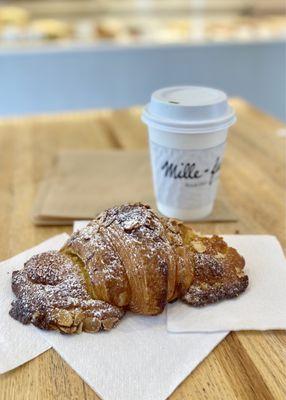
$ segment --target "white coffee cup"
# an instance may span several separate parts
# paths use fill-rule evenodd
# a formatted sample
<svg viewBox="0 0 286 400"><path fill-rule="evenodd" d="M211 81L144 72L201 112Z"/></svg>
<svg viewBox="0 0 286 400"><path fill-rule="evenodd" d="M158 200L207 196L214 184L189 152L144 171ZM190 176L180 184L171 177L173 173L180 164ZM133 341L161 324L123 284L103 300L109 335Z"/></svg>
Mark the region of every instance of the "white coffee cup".
<svg viewBox="0 0 286 400"><path fill-rule="evenodd" d="M164 215L184 220L196 220L204 218L212 212L217 190L220 166L222 161L228 129L236 120L234 110L229 106L227 96L224 92L211 88L191 86L167 87L156 91L151 95L151 100L144 109L141 119L148 125L150 150L154 185L158 210Z"/></svg>

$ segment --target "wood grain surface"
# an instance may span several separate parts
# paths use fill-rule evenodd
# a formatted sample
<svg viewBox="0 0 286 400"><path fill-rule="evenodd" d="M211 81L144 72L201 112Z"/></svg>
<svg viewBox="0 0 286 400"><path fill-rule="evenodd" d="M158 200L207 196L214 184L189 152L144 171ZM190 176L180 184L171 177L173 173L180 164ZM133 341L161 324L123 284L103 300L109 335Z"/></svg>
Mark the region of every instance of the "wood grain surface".
<svg viewBox="0 0 286 400"><path fill-rule="evenodd" d="M39 182L53 162L55 155L59 149L142 148L147 146L146 128L140 121L140 108L133 108L128 110L114 111L93 111L73 114L0 120L0 197L1 201L0 216L1 231L0 240L0 260L6 259L60 232L70 232L71 227L34 227L30 218L31 210ZM266 233L276 235L286 249L285 147L286 141L283 124L239 99L233 99L232 103L238 113L238 122L231 129L222 170L222 178L227 195L239 218L236 223L197 223L194 227L204 233ZM177 389L170 397L171 400L264 399L286 399L286 331L254 332L247 331L230 334L196 369ZM98 398L89 387L52 349L37 358L10 372L0 376L0 400L32 400L77 399L94 400Z"/></svg>

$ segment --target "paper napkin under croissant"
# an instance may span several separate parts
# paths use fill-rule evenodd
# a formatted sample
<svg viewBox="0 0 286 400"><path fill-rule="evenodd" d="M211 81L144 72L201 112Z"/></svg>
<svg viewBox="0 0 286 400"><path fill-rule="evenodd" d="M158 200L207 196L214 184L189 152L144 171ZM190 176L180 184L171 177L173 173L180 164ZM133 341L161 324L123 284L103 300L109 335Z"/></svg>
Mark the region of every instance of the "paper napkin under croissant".
<svg viewBox="0 0 286 400"><path fill-rule="evenodd" d="M42 334L56 350L77 373L105 400L162 400L168 397L172 392L192 371L227 334L227 332L201 333L168 333L166 328L166 317L165 313L156 317L143 317L129 313L112 332L96 335L84 334L66 338L55 332L46 332ZM244 248L248 249L250 245L262 256L252 259L253 253L247 252L247 262L250 268L259 268L267 251L269 255L268 261L273 273L279 277L285 265L280 264L281 248L279 255L279 265L272 269L271 265L277 261L276 256L271 257L277 250L277 240L270 236L254 236L250 244L249 237L240 235L236 240L237 247L244 253ZM273 308L277 309L281 304L281 294L277 297L272 296ZM269 286L267 292L274 292L278 290ZM280 328L284 323L284 318L280 313L281 321ZM271 330L272 319L266 322ZM81 227L85 224L76 224L76 229ZM175 302L174 306L180 307L180 302ZM225 239L228 243L229 236L225 235ZM251 309L251 301L248 308ZM251 289L251 283L248 294ZM270 280L270 284L274 281Z"/></svg>
<svg viewBox="0 0 286 400"><path fill-rule="evenodd" d="M149 400L162 400L169 396L172 392L229 332L201 333L168 333L166 323L166 312L156 317L144 317L128 313L115 329L109 332L103 332L96 334L84 334L70 336L62 335L57 332L43 332L32 326L23 326L18 322L11 319L8 314L9 304L13 297L10 286L11 280L11 270L21 267L20 260L15 258L14 262L2 263L2 272L8 264L11 268L1 275L2 292L10 298L0 316L5 326L9 318L14 326L3 336L3 324L0 324L2 334L1 341L7 343L5 350L9 355L9 359L18 361L6 366L6 370L29 360L49 347L48 342L84 380L105 400ZM262 245L269 254L268 262L271 266L274 262L277 256L271 257L277 250L277 246L272 237L266 236ZM50 249L45 244L44 248L33 249L21 255L21 263L40 251ZM248 238L244 236L237 236L237 247L243 252L245 242ZM60 235L50 248L59 248L63 243L64 239ZM258 267L263 260L264 254L260 245L261 257L256 260ZM25 353L26 348L35 349L27 353L25 361L21 352ZM280 268L275 268L272 273L280 275ZM246 261L252 266L251 253ZM274 293L275 289L269 287L267 291ZM11 335L15 335L14 340L9 340ZM18 347L12 348L18 341ZM256 236L256 241L262 239ZM2 366L1 372L6 371ZM273 307L280 307L279 303ZM270 330L272 321L268 325ZM180 303L174 303L179 307ZM277 299L272 296L272 300Z"/></svg>
<svg viewBox="0 0 286 400"><path fill-rule="evenodd" d="M142 399L163 400L176 388L225 336L227 332L223 333L196 335L178 335L168 334L166 328L166 312L156 317L143 317L129 313L114 330L97 334L63 335L56 332L43 332L31 325L23 325L9 316L10 304L14 297L11 288L11 279L12 271L23 267L24 262L37 253L60 248L69 235L64 234L55 237L6 261L1 263L0 276L0 295L1 307L0 330L0 373L6 372L30 360L45 351L52 346L81 377L105 400L117 400Z"/></svg>
<svg viewBox="0 0 286 400"><path fill-rule="evenodd" d="M246 291L237 298L225 301L199 308L190 307L180 302L168 305L167 320L167 328L169 332L211 332L227 330L237 331L242 330L257 330L286 329L286 260L281 246L276 237L268 235L226 235L225 239L229 245L237 249L241 255L243 255L246 261L245 271L249 278L249 286Z"/></svg>
<svg viewBox="0 0 286 400"><path fill-rule="evenodd" d="M26 261L35 254L49 250L56 250L60 248L68 238L68 234L62 234L51 238L34 247L7 260L0 263L0 327L0 373L4 373L34 358L51 347L46 340L40 335L38 330L31 325L23 325L9 316L9 312L11 303L14 298L11 288L11 283L12 271L22 268L25 261Z"/></svg>

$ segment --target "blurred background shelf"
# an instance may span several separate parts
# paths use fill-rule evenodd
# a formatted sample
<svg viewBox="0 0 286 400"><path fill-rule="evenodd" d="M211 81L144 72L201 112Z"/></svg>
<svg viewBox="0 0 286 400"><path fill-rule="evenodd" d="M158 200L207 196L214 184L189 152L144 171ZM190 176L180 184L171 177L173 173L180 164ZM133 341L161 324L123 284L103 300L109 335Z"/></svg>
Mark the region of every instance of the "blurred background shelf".
<svg viewBox="0 0 286 400"><path fill-rule="evenodd" d="M279 118L286 120L285 110L286 30L285 2L278 0L269 1L263 0L179 0L175 1L157 0L103 0L27 1L13 1L0 2L0 116L92 108L118 108L147 102L150 92L159 87L176 84L200 84L223 88L231 95L241 96Z"/></svg>
<svg viewBox="0 0 286 400"><path fill-rule="evenodd" d="M226 14L224 13L249 14L280 13L285 10L285 2L281 0L188 0L128 0L33 0L27 1L23 0L15 0L11 1L2 1L2 3L8 5L13 4L24 8L28 10L36 16L51 16L69 18L90 15L91 12L98 15L107 14L138 14L142 12L151 14L158 13L161 17L163 13L169 16L170 12L183 15L187 12L193 14L202 10L206 13L213 13Z"/></svg>
<svg viewBox="0 0 286 400"><path fill-rule="evenodd" d="M52 0L28 1L14 0L0 4L0 44L27 44L32 45L40 42L44 44L50 41L87 42L93 42L99 44L103 41L107 41L115 43L147 43L182 42L189 43L201 41L250 41L278 39L286 38L286 29L285 2L278 0L269 1L259 0L233 0L229 1L223 0L187 0L168 1L160 0L119 0L115 1L103 0L68 0L62 1Z"/></svg>

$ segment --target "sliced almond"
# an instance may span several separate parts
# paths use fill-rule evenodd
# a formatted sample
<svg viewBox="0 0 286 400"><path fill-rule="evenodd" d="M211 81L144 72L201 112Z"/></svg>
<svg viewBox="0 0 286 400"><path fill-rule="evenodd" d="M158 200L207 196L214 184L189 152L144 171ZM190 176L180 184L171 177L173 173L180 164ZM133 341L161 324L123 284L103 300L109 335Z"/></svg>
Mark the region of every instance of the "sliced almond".
<svg viewBox="0 0 286 400"><path fill-rule="evenodd" d="M76 327L67 327L59 326L59 330L64 333L69 334L71 334L75 332L76 331Z"/></svg>
<svg viewBox="0 0 286 400"><path fill-rule="evenodd" d="M128 294L125 290L124 292L121 292L118 297L118 304L116 304L120 307L121 307L127 304L128 302Z"/></svg>
<svg viewBox="0 0 286 400"><path fill-rule="evenodd" d="M80 322L80 323L77 327L76 331L77 333L81 333L82 331L83 326L83 322Z"/></svg>
<svg viewBox="0 0 286 400"><path fill-rule="evenodd" d="M118 322L118 319L116 318L109 318L102 321L103 328L106 330L109 330L113 328L116 323Z"/></svg>
<svg viewBox="0 0 286 400"><path fill-rule="evenodd" d="M223 254L219 252L214 256L216 259L221 259L225 258L225 254Z"/></svg>
<svg viewBox="0 0 286 400"><path fill-rule="evenodd" d="M237 267L235 267L236 274L238 278L240 278L244 276L245 275L243 270Z"/></svg>
<svg viewBox="0 0 286 400"><path fill-rule="evenodd" d="M205 245L201 242L196 241L192 241L191 243L194 248L198 253L202 253L206 251L206 249Z"/></svg>
<svg viewBox="0 0 286 400"><path fill-rule="evenodd" d="M69 311L64 309L59 309L58 312L56 316L56 320L59 325L65 327L70 327L73 323L73 317Z"/></svg>
<svg viewBox="0 0 286 400"><path fill-rule="evenodd" d="M84 318L84 314L81 312L77 312L79 313L76 313L74 317L74 321L73 324L77 326L82 322Z"/></svg>
<svg viewBox="0 0 286 400"><path fill-rule="evenodd" d="M86 332L98 332L100 329L101 325L100 320L94 317L88 317L84 319L82 329Z"/></svg>

